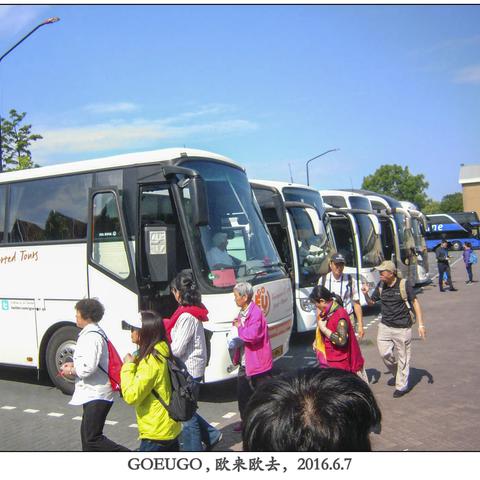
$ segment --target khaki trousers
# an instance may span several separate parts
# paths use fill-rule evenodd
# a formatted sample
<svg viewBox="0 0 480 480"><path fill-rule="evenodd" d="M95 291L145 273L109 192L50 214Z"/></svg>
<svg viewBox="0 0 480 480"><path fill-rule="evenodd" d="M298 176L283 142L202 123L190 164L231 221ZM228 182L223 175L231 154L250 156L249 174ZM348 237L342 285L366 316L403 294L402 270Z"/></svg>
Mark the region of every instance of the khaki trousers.
<svg viewBox="0 0 480 480"><path fill-rule="evenodd" d="M411 354L411 343L412 333L411 328L393 328L380 323L378 328L377 343L378 349L383 361L389 370L396 378L396 389L402 391L408 388L409 367Z"/></svg>

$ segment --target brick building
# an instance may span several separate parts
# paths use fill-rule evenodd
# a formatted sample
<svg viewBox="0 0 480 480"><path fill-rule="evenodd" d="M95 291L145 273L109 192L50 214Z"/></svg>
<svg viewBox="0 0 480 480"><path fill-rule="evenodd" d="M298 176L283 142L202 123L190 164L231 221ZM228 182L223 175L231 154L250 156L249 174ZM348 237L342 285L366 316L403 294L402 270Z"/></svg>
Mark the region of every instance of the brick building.
<svg viewBox="0 0 480 480"><path fill-rule="evenodd" d="M462 164L460 168L459 182L462 186L463 194L463 207L464 211L476 211L480 217L480 164L476 164L466 165Z"/></svg>

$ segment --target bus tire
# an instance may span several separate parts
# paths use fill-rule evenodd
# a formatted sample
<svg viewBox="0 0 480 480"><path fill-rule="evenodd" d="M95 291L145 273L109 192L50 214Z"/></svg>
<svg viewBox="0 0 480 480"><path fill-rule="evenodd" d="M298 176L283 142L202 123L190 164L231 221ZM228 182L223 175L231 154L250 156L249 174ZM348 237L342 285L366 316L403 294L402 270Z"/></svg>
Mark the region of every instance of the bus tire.
<svg viewBox="0 0 480 480"><path fill-rule="evenodd" d="M459 251L463 249L463 246L461 242L458 241L454 241L452 245L452 249L455 251Z"/></svg>
<svg viewBox="0 0 480 480"><path fill-rule="evenodd" d="M54 333L48 342L46 350L46 364L48 373L50 378L56 387L60 389L65 394L72 395L75 387L75 383L73 379L69 379L58 375L61 366L66 362L73 361L73 355L79 330L76 326L64 326Z"/></svg>

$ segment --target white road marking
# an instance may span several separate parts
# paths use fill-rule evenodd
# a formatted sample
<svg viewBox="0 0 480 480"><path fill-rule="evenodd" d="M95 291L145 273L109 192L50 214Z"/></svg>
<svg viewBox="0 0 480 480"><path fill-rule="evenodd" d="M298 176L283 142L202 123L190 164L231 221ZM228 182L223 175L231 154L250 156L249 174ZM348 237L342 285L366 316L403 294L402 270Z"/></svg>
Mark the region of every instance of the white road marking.
<svg viewBox="0 0 480 480"><path fill-rule="evenodd" d="M237 415L237 413L235 412L230 412L226 414L221 418L229 419Z"/></svg>
<svg viewBox="0 0 480 480"><path fill-rule="evenodd" d="M82 420L82 416L75 416L77 417L73 417L72 420L80 421Z"/></svg>
<svg viewBox="0 0 480 480"><path fill-rule="evenodd" d="M130 425L129 424L129 428L136 428L139 426L135 423Z"/></svg>
<svg viewBox="0 0 480 480"><path fill-rule="evenodd" d="M48 414L48 416L55 417L61 417L65 415L62 413L52 412Z"/></svg>
<svg viewBox="0 0 480 480"><path fill-rule="evenodd" d="M12 410L17 408L14 406L9 406L7 405L0 408L6 410Z"/></svg>
<svg viewBox="0 0 480 480"><path fill-rule="evenodd" d="M24 412L27 413L38 413L39 411L40 410L32 409L25 409Z"/></svg>
<svg viewBox="0 0 480 480"><path fill-rule="evenodd" d="M115 425L119 422L115 421L106 420L105 423L105 424L110 425Z"/></svg>

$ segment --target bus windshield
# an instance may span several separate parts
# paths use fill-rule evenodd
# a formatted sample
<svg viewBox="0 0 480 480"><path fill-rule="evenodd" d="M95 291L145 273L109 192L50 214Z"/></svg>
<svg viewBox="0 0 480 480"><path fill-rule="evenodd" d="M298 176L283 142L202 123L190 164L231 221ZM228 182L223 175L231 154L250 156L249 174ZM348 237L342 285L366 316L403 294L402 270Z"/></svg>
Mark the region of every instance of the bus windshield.
<svg viewBox="0 0 480 480"><path fill-rule="evenodd" d="M286 275L270 236L261 218L259 209L246 176L242 170L225 164L204 160L184 161L181 166L197 170L205 182L208 200L209 224L205 226L195 227L191 221L191 206L188 188L181 189L182 202L188 220L188 227L192 236L197 261L203 278L213 287L231 289L238 281L249 281L253 284L281 277Z"/></svg>
<svg viewBox="0 0 480 480"><path fill-rule="evenodd" d="M305 189L291 187L283 188L283 194L286 201L295 201L308 204L316 208L320 218L321 219L324 212L324 207L322 199L319 192L314 191Z"/></svg>
<svg viewBox="0 0 480 480"><path fill-rule="evenodd" d="M378 236L375 232L374 226L368 214L354 214L358 229L361 257L361 267L366 268L372 268L378 266L383 259L382 249L380 240Z"/></svg>
<svg viewBox="0 0 480 480"><path fill-rule="evenodd" d="M350 204L352 209L361 209L371 211L371 206L370 202L367 198L356 196L350 196L349 198Z"/></svg>

